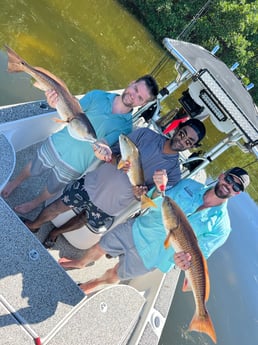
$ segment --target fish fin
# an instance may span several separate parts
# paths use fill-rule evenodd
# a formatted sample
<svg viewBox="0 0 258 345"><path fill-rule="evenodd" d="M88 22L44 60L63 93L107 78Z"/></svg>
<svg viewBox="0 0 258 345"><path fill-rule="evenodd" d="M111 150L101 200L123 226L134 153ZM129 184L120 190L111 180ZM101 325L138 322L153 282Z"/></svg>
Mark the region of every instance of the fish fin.
<svg viewBox="0 0 258 345"><path fill-rule="evenodd" d="M187 292L192 291L192 288L190 283L188 279L185 277L184 280L183 284L182 289L183 292Z"/></svg>
<svg viewBox="0 0 258 345"><path fill-rule="evenodd" d="M35 70L45 74L46 75L55 81L66 89L69 93L70 95L70 92L67 86L64 81L53 74L47 70L41 67L33 67L34 69Z"/></svg>
<svg viewBox="0 0 258 345"><path fill-rule="evenodd" d="M61 118L52 118L53 121L59 123L67 123L68 121L60 119Z"/></svg>
<svg viewBox="0 0 258 345"><path fill-rule="evenodd" d="M202 254L202 260L204 268L205 282L205 302L207 302L209 298L210 290L210 281L209 277L208 268L207 262L204 256Z"/></svg>
<svg viewBox="0 0 258 345"><path fill-rule="evenodd" d="M170 245L170 233L169 233L166 238L164 242L164 245L165 249L168 249Z"/></svg>
<svg viewBox="0 0 258 345"><path fill-rule="evenodd" d="M33 86L43 91L47 91L49 89L46 87L41 83L37 81L36 80L33 84Z"/></svg>
<svg viewBox="0 0 258 345"><path fill-rule="evenodd" d="M157 208L157 206L154 201L145 195L142 195L141 198L141 209L150 208L148 207L153 207Z"/></svg>
<svg viewBox="0 0 258 345"><path fill-rule="evenodd" d="M95 130L87 115L83 112L77 115L72 118L70 118L68 122L76 121L80 123L81 126L87 129L88 135L92 137L93 139L97 139L97 135Z"/></svg>
<svg viewBox="0 0 258 345"><path fill-rule="evenodd" d="M205 333L211 338L214 343L218 342L217 341L216 337L216 333L212 322L210 317L207 311L206 311L204 316L199 316L195 313L191 322L189 326L189 330L191 331L195 331Z"/></svg>
<svg viewBox="0 0 258 345"><path fill-rule="evenodd" d="M126 161L121 159L118 164L117 167L117 169L122 169L124 166Z"/></svg>

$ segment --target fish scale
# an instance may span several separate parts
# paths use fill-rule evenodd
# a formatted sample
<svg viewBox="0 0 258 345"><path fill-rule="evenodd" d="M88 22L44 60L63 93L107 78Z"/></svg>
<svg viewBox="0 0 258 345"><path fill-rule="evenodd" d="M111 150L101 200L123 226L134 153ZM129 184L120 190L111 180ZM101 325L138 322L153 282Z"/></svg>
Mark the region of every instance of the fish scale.
<svg viewBox="0 0 258 345"><path fill-rule="evenodd" d="M209 297L210 285L207 263L198 245L198 241L192 228L185 215L178 205L170 198L168 196L164 196L162 206L162 213L164 226L168 234L164 243L165 249L170 245L174 248L175 252L183 252L191 254L191 264L188 270L185 271L186 278L183 287L183 291L187 291L187 282L189 282L194 296L195 304L195 313L189 326L189 331L194 331L203 332L210 336L212 340L216 343L216 334L212 322L205 305Z"/></svg>
<svg viewBox="0 0 258 345"><path fill-rule="evenodd" d="M117 168L120 169L122 168L127 160L131 164L127 175L132 186L145 186L144 173L141 161L140 154L136 146L126 135L120 134L119 139L119 143L121 155L121 159L119 163ZM141 207L142 209L150 207L157 207L153 200L145 195L141 195Z"/></svg>
<svg viewBox="0 0 258 345"><path fill-rule="evenodd" d="M88 141L95 144L97 140L96 133L91 123L81 107L79 101L72 95L63 81L48 71L40 67L35 67L31 66L9 47L5 46L8 56L8 72L24 72L32 76L35 80L34 86L46 92L54 89L58 96L57 110L61 118L56 121L64 123L68 124L69 133L78 140Z"/></svg>

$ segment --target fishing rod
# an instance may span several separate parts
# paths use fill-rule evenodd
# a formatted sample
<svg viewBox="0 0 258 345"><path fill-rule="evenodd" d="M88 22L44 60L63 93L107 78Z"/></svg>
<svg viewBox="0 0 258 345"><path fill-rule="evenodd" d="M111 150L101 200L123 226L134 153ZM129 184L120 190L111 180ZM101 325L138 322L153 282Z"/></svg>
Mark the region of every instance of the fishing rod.
<svg viewBox="0 0 258 345"><path fill-rule="evenodd" d="M198 14L194 15L192 19L179 34L176 38L177 39L182 39L187 37L191 31L193 27L199 18L203 15L206 10L207 13L210 3L214 0L208 0L204 5L197 13ZM167 64L170 59L170 56L167 55L167 53L166 51L161 59L151 72L150 74L154 76L152 77L156 77L160 72L163 67Z"/></svg>
<svg viewBox="0 0 258 345"><path fill-rule="evenodd" d="M249 166L253 164L258 162L258 159L255 160L247 164L243 167L244 169Z"/></svg>

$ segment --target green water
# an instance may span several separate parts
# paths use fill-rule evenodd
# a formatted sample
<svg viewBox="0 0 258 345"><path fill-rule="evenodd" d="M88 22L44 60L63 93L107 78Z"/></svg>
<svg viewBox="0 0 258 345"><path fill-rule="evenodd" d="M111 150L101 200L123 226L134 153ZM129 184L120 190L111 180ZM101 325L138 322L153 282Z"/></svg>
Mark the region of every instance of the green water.
<svg viewBox="0 0 258 345"><path fill-rule="evenodd" d="M83 93L93 88L111 89L124 87L127 83L140 75L150 72L164 53L157 45L141 25L113 0L81 1L47 0L35 1L17 1L11 0L1 5L0 22L0 45L8 44L33 65L43 66L54 73L65 81L72 93L77 94ZM157 79L164 81L164 74Z"/></svg>
<svg viewBox="0 0 258 345"><path fill-rule="evenodd" d="M154 41L152 37L139 22L114 0L77 0L73 1L69 0L12 0L1 2L0 23L0 48L6 44L15 50L32 65L44 67L65 81L72 94L82 94L91 89L117 89L125 87L128 83L141 75L151 72L165 54L165 50ZM4 51L1 51L0 56L1 69L0 74L0 105L9 104L44 98L44 94L33 87L27 75L10 75L5 71L6 59ZM209 166L208 171L214 178L223 170L234 165L239 165L243 167L254 161L254 156L241 154L239 150L234 147L223 156ZM175 78L174 61L170 60L156 77L161 88ZM206 122L208 129L207 138L203 141L205 150L224 136ZM164 114L176 105L176 101L170 97L163 105ZM257 164L251 164L248 168L254 182L257 174ZM253 183L247 191L257 201L257 187Z"/></svg>

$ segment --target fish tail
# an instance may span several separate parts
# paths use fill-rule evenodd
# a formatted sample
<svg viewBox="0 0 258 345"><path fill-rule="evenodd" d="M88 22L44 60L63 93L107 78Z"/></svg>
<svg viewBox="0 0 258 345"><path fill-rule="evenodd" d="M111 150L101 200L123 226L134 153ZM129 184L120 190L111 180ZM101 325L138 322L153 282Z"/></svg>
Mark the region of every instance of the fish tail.
<svg viewBox="0 0 258 345"><path fill-rule="evenodd" d="M215 330L213 324L209 315L207 311L206 312L204 316L197 316L199 315L195 314L189 326L189 330L191 331L195 331L205 333L211 338L214 343L216 343L217 342Z"/></svg>
<svg viewBox="0 0 258 345"><path fill-rule="evenodd" d="M10 48L7 46L5 46L8 56L8 72L22 72L25 70L25 66L27 66L27 63L18 55Z"/></svg>
<svg viewBox="0 0 258 345"><path fill-rule="evenodd" d="M141 209L150 208L148 207L153 207L157 208L157 206L154 201L145 195L142 195L141 198Z"/></svg>

